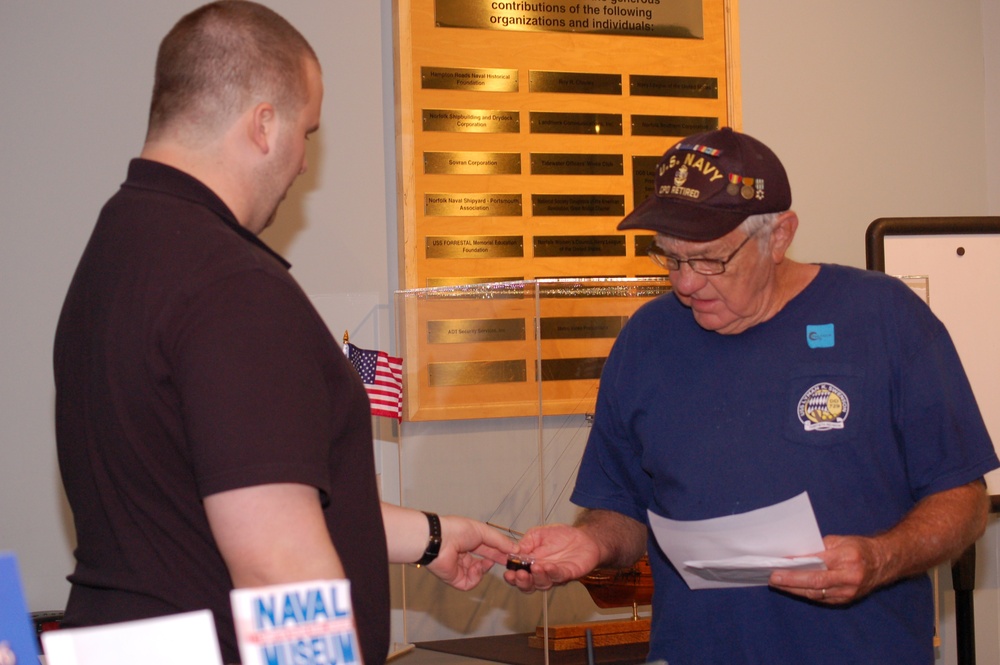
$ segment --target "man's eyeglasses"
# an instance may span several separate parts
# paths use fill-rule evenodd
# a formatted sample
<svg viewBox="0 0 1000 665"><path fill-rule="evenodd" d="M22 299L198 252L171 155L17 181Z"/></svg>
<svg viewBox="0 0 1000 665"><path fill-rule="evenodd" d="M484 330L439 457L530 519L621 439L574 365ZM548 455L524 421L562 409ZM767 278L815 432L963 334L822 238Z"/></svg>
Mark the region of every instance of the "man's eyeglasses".
<svg viewBox="0 0 1000 665"><path fill-rule="evenodd" d="M740 245L727 257L723 259L694 258L688 259L682 259L666 254L663 249L654 242L647 251L649 257L659 266L669 271L675 271L680 270L681 264L687 263L693 272L704 275L718 275L724 273L726 266L747 243L753 236L755 232L748 235Z"/></svg>

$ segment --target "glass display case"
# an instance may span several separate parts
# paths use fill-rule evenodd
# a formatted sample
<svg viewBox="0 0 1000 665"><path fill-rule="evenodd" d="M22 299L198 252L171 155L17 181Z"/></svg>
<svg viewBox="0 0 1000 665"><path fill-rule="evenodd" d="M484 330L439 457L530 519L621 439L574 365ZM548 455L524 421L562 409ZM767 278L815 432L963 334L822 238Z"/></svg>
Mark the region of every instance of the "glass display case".
<svg viewBox="0 0 1000 665"><path fill-rule="evenodd" d="M448 514L460 514L481 520L517 537L535 525L574 520L577 510L569 501L594 412L601 369L616 337L632 313L644 303L670 291L667 278L556 279L490 283L399 291L394 300L398 352L404 359L404 419L399 428L399 494L402 505ZM404 566L395 582L404 642L420 644L501 635L531 644L531 648L583 648L582 638L556 645L554 628L636 620L649 609L632 605L636 593L600 596L600 588L620 583L637 587L648 584L648 571L629 570L628 576L597 577L591 585L574 582L545 593L526 595L506 585L498 565L474 591L458 592L422 570ZM638 599L648 603L648 593Z"/></svg>

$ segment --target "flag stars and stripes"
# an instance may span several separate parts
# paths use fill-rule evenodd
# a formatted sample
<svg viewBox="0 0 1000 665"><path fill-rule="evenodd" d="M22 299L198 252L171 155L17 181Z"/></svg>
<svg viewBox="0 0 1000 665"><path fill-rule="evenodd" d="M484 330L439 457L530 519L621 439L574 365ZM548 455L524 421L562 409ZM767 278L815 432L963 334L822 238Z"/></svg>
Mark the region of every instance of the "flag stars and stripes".
<svg viewBox="0 0 1000 665"><path fill-rule="evenodd" d="M402 359L393 357L384 352L362 349L348 342L346 348L348 357L362 379L371 404L371 415L390 417L402 421Z"/></svg>

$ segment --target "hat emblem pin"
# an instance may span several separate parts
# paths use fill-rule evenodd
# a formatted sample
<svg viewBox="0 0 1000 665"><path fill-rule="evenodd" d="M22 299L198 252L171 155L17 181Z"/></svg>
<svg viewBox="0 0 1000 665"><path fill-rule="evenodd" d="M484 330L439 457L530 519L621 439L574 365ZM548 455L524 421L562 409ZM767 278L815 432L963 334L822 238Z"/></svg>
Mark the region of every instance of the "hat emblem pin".
<svg viewBox="0 0 1000 665"><path fill-rule="evenodd" d="M674 186L682 186L686 182L688 175L688 169L686 165L681 165L676 171L674 177Z"/></svg>

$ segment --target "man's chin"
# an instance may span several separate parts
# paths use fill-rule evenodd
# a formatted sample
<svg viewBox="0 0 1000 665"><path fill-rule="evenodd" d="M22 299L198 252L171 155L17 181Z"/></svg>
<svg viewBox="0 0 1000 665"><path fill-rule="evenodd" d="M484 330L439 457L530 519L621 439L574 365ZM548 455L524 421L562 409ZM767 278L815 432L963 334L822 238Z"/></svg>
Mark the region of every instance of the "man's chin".
<svg viewBox="0 0 1000 665"><path fill-rule="evenodd" d="M702 328L706 330L715 332L720 330L724 326L717 315L701 312L693 310L693 316L697 324Z"/></svg>
<svg viewBox="0 0 1000 665"><path fill-rule="evenodd" d="M274 222L276 218L277 212L277 207L272 212L266 219L264 223L261 228L261 232L271 226Z"/></svg>

